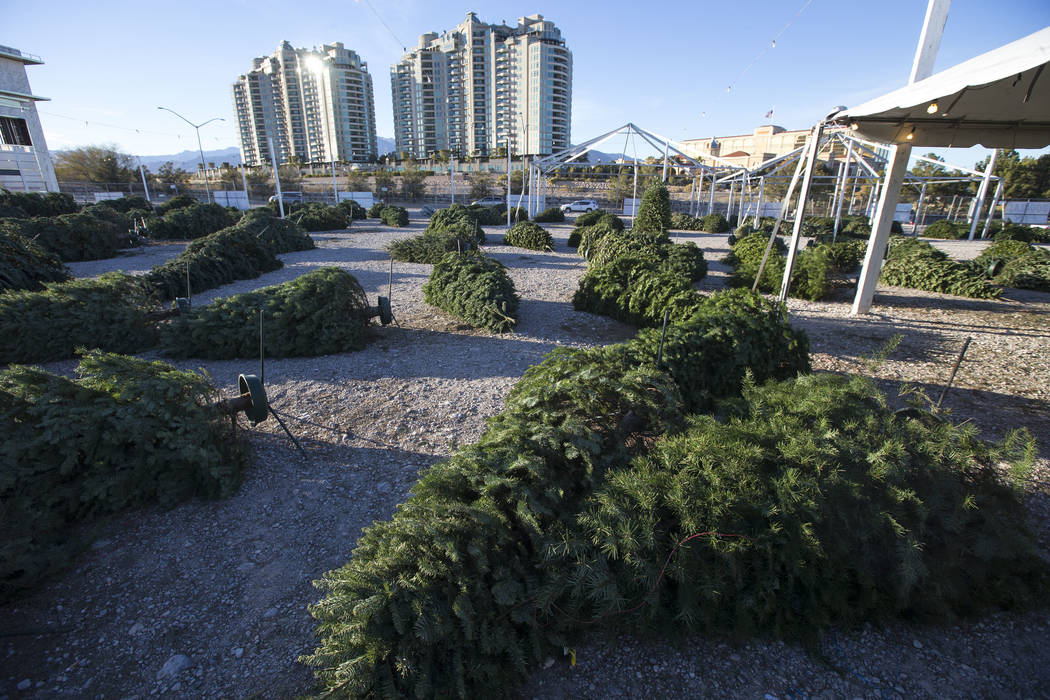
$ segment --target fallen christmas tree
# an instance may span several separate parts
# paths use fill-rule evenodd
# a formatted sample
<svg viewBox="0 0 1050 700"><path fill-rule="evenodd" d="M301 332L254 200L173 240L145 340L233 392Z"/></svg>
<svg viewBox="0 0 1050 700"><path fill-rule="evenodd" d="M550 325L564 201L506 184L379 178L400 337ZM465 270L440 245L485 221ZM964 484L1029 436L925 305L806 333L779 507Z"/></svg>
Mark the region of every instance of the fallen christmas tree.
<svg viewBox="0 0 1050 700"><path fill-rule="evenodd" d="M143 277L159 299L168 300L187 295L187 274L189 278L190 293L208 290L239 279L254 279L263 273L279 269L282 265L275 255L292 251L313 249L315 245L312 239L293 222L272 217L263 212L253 212L244 216L239 223L191 242L180 255L151 270Z"/></svg>
<svg viewBox="0 0 1050 700"><path fill-rule="evenodd" d="M48 575L71 564L72 558L90 542L90 525L105 515L148 504L170 507L192 497L219 498L234 493L249 462L248 445L227 416L212 405L219 396L206 377L164 364L92 351L81 357L75 380L32 367L16 366L0 371L0 428L4 435L0 449L0 600L7 600L20 591L32 588Z"/></svg>
<svg viewBox="0 0 1050 700"><path fill-rule="evenodd" d="M1022 435L995 449L942 419L896 415L868 381L827 375L788 379L809 366L804 348L769 302L740 289L705 300L709 317L676 341L710 358L694 364L716 379L704 403L719 416L688 415L679 379L694 373L680 362L689 352L663 356L667 372L653 356L655 329L645 341L584 350L557 350L525 373L479 441L428 470L392 518L366 528L349 563L318 581L326 596L310 611L319 621L317 650L301 659L312 666L327 692L346 697L506 697L537 663L606 621L657 634L669 628L807 637L830 625L902 615L936 619L1001 607L1013 609L1042 604L1047 594L1047 567L1025 526L1014 490L1001 482L995 465L1008 458L1022 470L1033 449ZM749 369L743 360L719 376L718 361L729 347L781 357ZM756 323L784 330L755 334Z"/></svg>
<svg viewBox="0 0 1050 700"><path fill-rule="evenodd" d="M107 273L97 278L48 283L43 291L11 291L0 295L0 363L42 362L73 357L77 347L95 348L111 352L134 353L151 347L156 341L156 327L149 315L154 306L150 291L141 278L121 273Z"/></svg>
<svg viewBox="0 0 1050 700"><path fill-rule="evenodd" d="M884 284L981 299L995 299L1001 295L1002 289L988 281L984 273L970 265L951 260L946 254L923 240L899 238L891 238L886 259L879 278Z"/></svg>
<svg viewBox="0 0 1050 700"><path fill-rule="evenodd" d="M21 290L36 291L42 289L44 283L65 281L70 278L69 272L59 260L28 239L9 230L0 229L0 293L11 290Z"/></svg>
<svg viewBox="0 0 1050 700"><path fill-rule="evenodd" d="M176 358L192 357L210 359L253 358L259 354L259 316L261 312L265 355L273 358L314 356L359 350L365 346L370 313L365 293L354 276L340 268L328 267L308 273L288 282L217 300L206 306L194 308L175 317L161 328L160 343L165 353Z"/></svg>
<svg viewBox="0 0 1050 700"><path fill-rule="evenodd" d="M479 253L447 253L434 267L428 282L423 285L424 301L459 317L476 327L485 328L495 333L510 331L515 324L519 300L513 284L502 264Z"/></svg>

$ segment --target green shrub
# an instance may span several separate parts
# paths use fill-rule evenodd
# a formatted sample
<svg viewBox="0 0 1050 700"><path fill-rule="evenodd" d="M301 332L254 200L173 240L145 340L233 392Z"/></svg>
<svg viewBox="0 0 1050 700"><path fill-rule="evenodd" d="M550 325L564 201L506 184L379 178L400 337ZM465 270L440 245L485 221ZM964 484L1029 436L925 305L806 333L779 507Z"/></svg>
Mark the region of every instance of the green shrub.
<svg viewBox="0 0 1050 700"><path fill-rule="evenodd" d="M631 363L655 362L663 335L663 366L672 375L689 412L707 412L714 409L718 400L738 394L748 371L758 382L773 378L785 379L810 371L807 335L791 327L785 307L748 290L735 289L717 292L708 297L697 297L687 314L668 326L665 335L660 327L642 329L626 346Z"/></svg>
<svg viewBox="0 0 1050 700"><path fill-rule="evenodd" d="M70 274L60 261L39 246L13 231L0 226L0 293L10 290L20 290L37 291L43 288L43 283L64 281L70 279Z"/></svg>
<svg viewBox="0 0 1050 700"><path fill-rule="evenodd" d="M92 521L102 516L153 503L169 508L191 497L224 497L234 493L250 460L249 446L230 421L209 405L218 397L206 377L157 362L97 353L82 355L75 380L36 368L16 366L0 372L0 428L5 438L0 444L0 529L4 534L0 550L0 601L38 586L49 574L70 564L73 556L88 544Z"/></svg>
<svg viewBox="0 0 1050 700"><path fill-rule="evenodd" d="M720 213L713 213L705 216L701 219L702 231L712 233L722 233L730 230L730 226L728 221L724 215Z"/></svg>
<svg viewBox="0 0 1050 700"><path fill-rule="evenodd" d="M504 245L535 250L552 250L554 244L550 233L535 223L525 221L514 224L507 232L504 237Z"/></svg>
<svg viewBox="0 0 1050 700"><path fill-rule="evenodd" d="M96 205L108 207L123 214L127 214L133 210L150 212L154 209L152 203L145 199L145 197L138 195L127 195L117 199L100 200Z"/></svg>
<svg viewBox="0 0 1050 700"><path fill-rule="evenodd" d="M488 210L482 207L472 206L468 207L458 204L454 204L449 207L437 210L432 214L428 223L427 230L441 230L465 226L472 229L482 224L481 217L485 215ZM503 223L503 219L495 220L495 225ZM483 238L480 242L485 242Z"/></svg>
<svg viewBox="0 0 1050 700"><path fill-rule="evenodd" d="M1022 241L1030 243L1050 243L1050 229L1035 227L1031 227L1018 224L1009 223L993 236L994 240L1013 240Z"/></svg>
<svg viewBox="0 0 1050 700"><path fill-rule="evenodd" d="M518 206L520 207L514 207L510 209L511 221L513 223L523 221L528 221L529 217L526 208Z"/></svg>
<svg viewBox="0 0 1050 700"><path fill-rule="evenodd" d="M968 236L969 228L952 222L945 219L937 221L927 226L921 235L924 237L951 240L965 238Z"/></svg>
<svg viewBox="0 0 1050 700"><path fill-rule="evenodd" d="M1035 247L1021 240L1005 238L997 240L980 254L972 263L978 272L991 276L994 270L994 282L1005 286L1042 291L1050 291L1050 251Z"/></svg>
<svg viewBox="0 0 1050 700"><path fill-rule="evenodd" d="M423 287L424 301L440 308L464 320L475 327L485 328L495 333L510 331L515 324L519 300L513 284L503 265L480 254L447 253L436 263L428 281Z"/></svg>
<svg viewBox="0 0 1050 700"><path fill-rule="evenodd" d="M147 221L147 228L151 237L160 240L190 240L197 239L233 225L233 218L227 210L220 205L212 203L194 203L193 205L176 208L161 216L150 217Z"/></svg>
<svg viewBox="0 0 1050 700"><path fill-rule="evenodd" d="M1000 297L1002 290L988 282L982 273L972 266L952 261L942 252L937 250L927 242L916 239L891 240L887 259L882 268L880 281L886 284L954 295L987 299Z"/></svg>
<svg viewBox="0 0 1050 700"><path fill-rule="evenodd" d="M839 234L840 237L844 236L849 236L866 239L870 237L871 231L871 227L866 217L860 216L855 216L851 217L843 217Z"/></svg>
<svg viewBox="0 0 1050 700"><path fill-rule="evenodd" d="M532 221L543 223L557 223L565 221L565 214L557 207L551 207L535 215Z"/></svg>
<svg viewBox="0 0 1050 700"><path fill-rule="evenodd" d="M170 300L187 294L187 273L190 278L190 292L194 294L220 286L236 280L258 278L262 273L273 271L283 266L272 248L247 226L240 225L230 227L191 242L183 253L148 272L143 279L159 299Z"/></svg>
<svg viewBox="0 0 1050 700"><path fill-rule="evenodd" d="M602 265L589 265L573 297L573 305L576 310L605 315L632 325L647 326L660 324L665 310L669 311L671 320L676 321L689 316L700 297L694 292L687 278L669 268L666 263L654 255L641 252L623 254Z"/></svg>
<svg viewBox="0 0 1050 700"><path fill-rule="evenodd" d="M832 288L831 275L835 268L836 258L830 254L826 244L821 244L798 251L792 273L789 295L816 301L826 296ZM762 233L753 233L734 241L729 254L722 260L733 268L727 284L734 287L752 287L768 243L768 236ZM787 247L778 235L775 248L770 250L757 290L768 293L778 292L781 287L786 261Z"/></svg>
<svg viewBox="0 0 1050 700"><path fill-rule="evenodd" d="M703 251L692 242L688 241L684 243L664 245L659 248L658 254L664 257L669 269L687 279L692 283L702 280L707 275L707 263L703 255Z"/></svg>
<svg viewBox="0 0 1050 700"><path fill-rule="evenodd" d="M829 217L811 217L804 218L801 230L801 236L812 237L820 235L832 235L834 228L834 219Z"/></svg>
<svg viewBox="0 0 1050 700"><path fill-rule="evenodd" d="M368 218L381 218L381 213L383 209L386 205L381 202L376 201L372 206L368 208L367 212Z"/></svg>
<svg viewBox="0 0 1050 700"><path fill-rule="evenodd" d="M476 237L469 224L465 223L442 229L428 230L417 236L392 242L386 249L395 260L412 263L437 264L448 252L464 252L476 250L478 246Z"/></svg>
<svg viewBox="0 0 1050 700"><path fill-rule="evenodd" d="M311 232L318 231L324 231L341 230L349 228L351 219L347 215L343 208L319 203L308 203L291 217L295 221L307 231Z"/></svg>
<svg viewBox="0 0 1050 700"><path fill-rule="evenodd" d="M31 240L49 254L65 262L101 259L113 257L130 244L126 221L122 215L111 209L103 208L51 217L38 217L30 219L0 219L0 229L9 235L16 234Z"/></svg>
<svg viewBox="0 0 1050 700"><path fill-rule="evenodd" d="M368 212L361 204L353 200L344 200L339 203L338 207L349 220L364 220L368 218Z"/></svg>
<svg viewBox="0 0 1050 700"><path fill-rule="evenodd" d="M841 273L850 273L856 271L863 261L867 248L867 241L860 239L852 239L847 237L834 242L823 242L811 241L807 248L820 248L828 257L834 270Z"/></svg>
<svg viewBox="0 0 1050 700"><path fill-rule="evenodd" d="M75 213L81 208L75 202L71 195L57 192L43 194L23 192L11 192L0 187L0 211L7 210L6 214L0 214L0 216L11 216L15 218L50 217Z"/></svg>
<svg viewBox="0 0 1050 700"><path fill-rule="evenodd" d="M671 227L670 197L666 185L660 182L654 182L648 186L643 194L642 200L638 208L633 226L635 230L642 232L664 232Z"/></svg>
<svg viewBox="0 0 1050 700"><path fill-rule="evenodd" d="M263 314L264 349L267 357L295 357L324 355L359 350L365 346L369 321L367 297L354 276L340 268L328 267L312 271L289 282L218 300L180 315L161 328L160 343L167 355L179 358L225 359L255 357L259 352L258 336L259 312Z"/></svg>
<svg viewBox="0 0 1050 700"><path fill-rule="evenodd" d="M258 208L245 213L235 226L253 234L259 242L265 246L275 255L291 252L315 249L316 245L313 240L299 225L288 219L281 219L270 215L265 208Z"/></svg>
<svg viewBox="0 0 1050 700"><path fill-rule="evenodd" d="M139 278L121 273L108 273L96 278L46 283L44 291L10 291L0 295L0 363L42 362L73 357L77 347L95 348L111 352L132 353L141 351L155 344L155 328L148 318L151 302L148 289Z"/></svg>
<svg viewBox="0 0 1050 700"><path fill-rule="evenodd" d="M385 225L397 227L403 227L408 225L409 221L408 213L405 208L398 206L385 206L380 212L380 218Z"/></svg>
<svg viewBox="0 0 1050 700"><path fill-rule="evenodd" d="M702 231L703 219L683 213L675 212L670 215L670 229L679 230Z"/></svg>
<svg viewBox="0 0 1050 700"><path fill-rule="evenodd" d="M589 501L575 536L561 551L576 551L561 567L579 575L562 577L562 588L541 603L575 619L592 620L622 612L636 600L643 608L633 619L645 629L681 628L685 631L814 639L823 628L898 617L941 621L988 610L1041 606L1047 593L1047 568L1015 492L1001 481L995 466L1013 450L989 447L975 438L975 427L900 418L888 408L885 399L867 378L820 374L744 388L744 398L725 403L722 417L696 416L684 432L660 442L651 453L613 471Z"/></svg>
<svg viewBox="0 0 1050 700"><path fill-rule="evenodd" d="M498 205L488 207L484 207L479 205L471 205L465 208L469 214L478 224L483 226L487 225L489 226L505 224L507 211L506 207Z"/></svg>
<svg viewBox="0 0 1050 700"><path fill-rule="evenodd" d="M195 198L185 194L180 194L154 207L154 213L158 216L162 217L175 210L195 206L201 203Z"/></svg>
<svg viewBox="0 0 1050 700"><path fill-rule="evenodd" d="M599 209L595 209L590 211L579 214L574 221L574 226L578 228L585 226L593 225L599 222L603 216L614 216Z"/></svg>

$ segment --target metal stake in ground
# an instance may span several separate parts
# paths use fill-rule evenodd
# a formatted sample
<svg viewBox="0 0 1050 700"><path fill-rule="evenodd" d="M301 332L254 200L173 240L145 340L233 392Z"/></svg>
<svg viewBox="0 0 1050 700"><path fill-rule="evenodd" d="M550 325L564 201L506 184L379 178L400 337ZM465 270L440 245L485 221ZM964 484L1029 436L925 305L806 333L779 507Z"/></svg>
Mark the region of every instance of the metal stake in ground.
<svg viewBox="0 0 1050 700"><path fill-rule="evenodd" d="M669 308L665 308L660 341L657 360L657 369L660 369L662 365L662 352L664 344L669 314Z"/></svg>
<svg viewBox="0 0 1050 700"><path fill-rule="evenodd" d="M952 385L957 372L960 365L972 339L972 336L968 336L965 341L963 346L954 364L947 384L942 391L936 403L936 407L940 408L941 404Z"/></svg>

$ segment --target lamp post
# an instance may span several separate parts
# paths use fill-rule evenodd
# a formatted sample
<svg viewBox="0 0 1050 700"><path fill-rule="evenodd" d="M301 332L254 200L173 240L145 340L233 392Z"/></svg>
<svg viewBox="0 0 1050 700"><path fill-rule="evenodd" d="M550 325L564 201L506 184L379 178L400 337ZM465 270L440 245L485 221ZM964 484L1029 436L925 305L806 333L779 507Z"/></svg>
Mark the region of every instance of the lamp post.
<svg viewBox="0 0 1050 700"><path fill-rule="evenodd" d="M325 88L321 84L321 78L326 71L326 67L323 61L316 56L312 56L307 59L306 63L308 68L314 75L318 89L321 93L322 103L324 112L323 117L325 124L327 137L329 142L328 147L330 154L332 172L334 204L339 205L338 196L335 163L335 142L332 130L332 125L328 117L328 108Z"/></svg>
<svg viewBox="0 0 1050 700"><path fill-rule="evenodd" d="M207 171L207 166L204 157L202 145L199 133L199 128L213 121L225 121L225 118L213 118L199 124L195 124L173 110L165 107L158 106L158 109L168 111L175 115L195 128L198 142L201 159L201 165L204 175L207 196L210 204L212 202L212 198L209 185Z"/></svg>

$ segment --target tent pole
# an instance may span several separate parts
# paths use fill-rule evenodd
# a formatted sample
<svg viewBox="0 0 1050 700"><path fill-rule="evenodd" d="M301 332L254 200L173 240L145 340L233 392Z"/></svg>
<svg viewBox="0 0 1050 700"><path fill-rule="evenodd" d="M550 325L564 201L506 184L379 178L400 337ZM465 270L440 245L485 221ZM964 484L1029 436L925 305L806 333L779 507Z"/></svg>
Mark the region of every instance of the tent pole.
<svg viewBox="0 0 1050 700"><path fill-rule="evenodd" d="M634 163L633 186L633 197L631 219L632 217L632 230L633 228L638 206L637 198L638 178L638 168L637 159L636 157Z"/></svg>
<svg viewBox="0 0 1050 700"><path fill-rule="evenodd" d="M916 207L913 226L912 235L917 235L917 231L918 229L920 216L923 208L924 200L926 194L927 184L924 182L921 187L920 193Z"/></svg>
<svg viewBox="0 0 1050 700"><path fill-rule="evenodd" d="M805 206L807 202L812 182L813 173L820 146L820 141L824 127L824 122L820 121L814 128L810 135L809 154L801 182L798 211L793 226L792 239L788 249L788 255L785 265L784 273L778 298L781 303L786 302L790 286L791 275L797 252L798 243L804 218Z"/></svg>
<svg viewBox="0 0 1050 700"><path fill-rule="evenodd" d="M665 147L664 152L663 165L662 182L667 183L668 161L668 155L669 143L665 141Z"/></svg>
<svg viewBox="0 0 1050 700"><path fill-rule="evenodd" d="M993 149L989 162L985 170L984 177L978 189L978 193L976 199L976 205L974 208L968 240L973 241L983 207L989 184L996 161L998 149Z"/></svg>
<svg viewBox="0 0 1050 700"><path fill-rule="evenodd" d="M752 292L756 292L763 275L764 269L782 222L786 219L790 208L790 202L804 167L808 151L805 147L796 160L796 167L774 223L752 287Z"/></svg>
<svg viewBox="0 0 1050 700"><path fill-rule="evenodd" d="M848 174L853 152L852 151L853 145L851 140L847 146L847 153L846 158L843 164L843 169L841 181L841 186L838 197L835 220L833 230L833 241L834 241L840 228L843 203L847 182Z"/></svg>
<svg viewBox="0 0 1050 700"><path fill-rule="evenodd" d="M1000 179L997 185L989 210L981 236L981 240L987 237L992 219L994 218L995 210L999 202L1003 189L1003 179Z"/></svg>
<svg viewBox="0 0 1050 700"><path fill-rule="evenodd" d="M713 172L711 175L712 182L709 194L707 213L709 215L713 212L715 192L715 175Z"/></svg>
<svg viewBox="0 0 1050 700"><path fill-rule="evenodd" d="M765 176L759 178L760 182L754 227L759 230L761 224L760 220L763 203L764 191L764 186Z"/></svg>
<svg viewBox="0 0 1050 700"><path fill-rule="evenodd" d="M886 182L881 192L875 215L875 221L869 241L855 297L851 311L851 316L870 311L892 223L911 152L911 146L907 144L897 144L891 147L891 154L887 165Z"/></svg>

